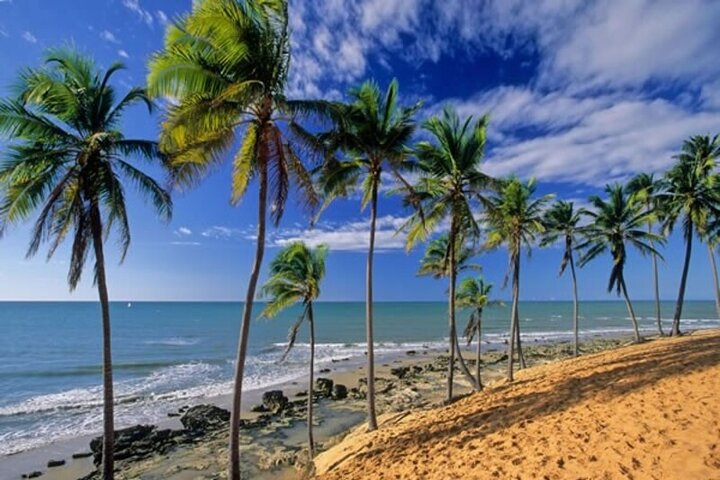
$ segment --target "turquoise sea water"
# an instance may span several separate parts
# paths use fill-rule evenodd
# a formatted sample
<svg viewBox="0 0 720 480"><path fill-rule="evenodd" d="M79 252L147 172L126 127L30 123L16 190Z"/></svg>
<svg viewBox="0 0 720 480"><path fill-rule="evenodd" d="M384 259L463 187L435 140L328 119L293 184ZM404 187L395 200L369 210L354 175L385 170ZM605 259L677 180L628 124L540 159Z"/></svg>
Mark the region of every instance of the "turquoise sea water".
<svg viewBox="0 0 720 480"><path fill-rule="evenodd" d="M13 453L61 439L95 433L101 429L101 356L99 306L94 303L40 303L0 302L0 455ZM118 427L160 420L178 406L229 393L242 304L236 303L171 303L137 302L112 304L114 363ZM414 303L378 303L375 307L376 351L381 359L424 346L443 350L446 336L446 304L442 302ZM278 364L288 328L300 310L290 310L272 321L260 320L253 321L245 383L246 389L262 389L303 377L308 353L305 331L286 363ZM364 360L364 303L318 303L315 312L318 340L318 368L356 365ZM572 304L568 302L521 302L522 333L526 341L556 341L570 338ZM581 304L581 329L585 336L630 332L630 323L623 302L585 302ZM684 329L719 327L713 302L687 302L684 312ZM500 346L505 337L510 307L495 307L486 311L483 342ZM644 331L654 331L652 302L637 302L635 306ZM670 318L674 304L663 302L664 319ZM462 311L458 316L461 329L466 315ZM348 358L340 364L331 362Z"/></svg>

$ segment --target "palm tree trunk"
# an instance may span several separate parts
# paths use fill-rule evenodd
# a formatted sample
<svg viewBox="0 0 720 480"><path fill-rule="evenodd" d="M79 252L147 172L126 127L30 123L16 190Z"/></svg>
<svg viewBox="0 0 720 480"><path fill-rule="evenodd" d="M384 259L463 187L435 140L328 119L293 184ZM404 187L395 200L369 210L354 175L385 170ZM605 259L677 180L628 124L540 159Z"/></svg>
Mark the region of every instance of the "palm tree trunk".
<svg viewBox="0 0 720 480"><path fill-rule="evenodd" d="M624 278L620 278L620 284L623 296L633 325L635 341L636 343L640 343L642 339L641 339L638 325L634 310L632 306L631 302L629 298Z"/></svg>
<svg viewBox="0 0 720 480"><path fill-rule="evenodd" d="M671 329L671 336L676 336L680 335L680 320L682 313L685 292L692 249L693 225L692 220L688 219L688 227L686 231L686 249L683 268L676 306Z"/></svg>
<svg viewBox="0 0 720 480"><path fill-rule="evenodd" d="M250 323L252 317L253 303L264 254L266 222L267 192L267 164L264 160L267 156L262 154L259 166L259 193L257 238L255 258L250 277L246 294L235 366L234 381L234 392L231 413L229 448L229 457L228 476L230 480L240 480L239 443L239 438L241 407L242 385L244 374L244 366L246 357ZM262 141L261 148L266 143Z"/></svg>
<svg viewBox="0 0 720 480"><path fill-rule="evenodd" d="M574 345L574 356L579 357L579 307L576 274L573 255L571 251L570 262L571 275L573 287L573 323Z"/></svg>
<svg viewBox="0 0 720 480"><path fill-rule="evenodd" d="M477 314L477 338L476 363L476 381L478 385L478 390L483 388L481 376L481 331L482 313L482 309L478 309Z"/></svg>
<svg viewBox="0 0 720 480"><path fill-rule="evenodd" d="M711 265L713 275L715 295L716 313L717 311L718 318L720 318L720 281L718 275L717 264L713 247L708 243L708 249Z"/></svg>
<svg viewBox="0 0 720 480"><path fill-rule="evenodd" d="M368 419L368 430L372 431L377 429L377 422L375 406L375 380L373 321L373 282L372 278L373 274L373 264L377 211L377 205L379 172L377 177L373 179L373 183L371 197L371 210L370 235L367 262L366 293L366 326L367 348L367 397Z"/></svg>
<svg viewBox="0 0 720 480"><path fill-rule="evenodd" d="M515 269L517 273L517 284L518 306L515 311L515 322L516 324L515 331L517 346L519 365L521 369L527 368L525 359L522 348L521 339L520 327L519 314L519 301L520 279L520 254L516 258L516 265Z"/></svg>
<svg viewBox="0 0 720 480"><path fill-rule="evenodd" d="M466 363L462 354L457 333L457 326L455 329L455 338L454 342L457 355L456 355L460 369L463 374L471 385L474 390L479 390L479 386L474 375L470 372L469 368Z"/></svg>
<svg viewBox="0 0 720 480"><path fill-rule="evenodd" d="M447 391L447 402L450 403L453 398L454 365L455 361L455 348L457 341L455 319L455 284L456 278L455 261L456 263L455 252L456 235L455 228L455 218L452 217L448 240L449 256L449 266L450 282L448 296L448 309L450 353L448 368Z"/></svg>
<svg viewBox="0 0 720 480"><path fill-rule="evenodd" d="M657 255L653 253L652 255L653 275L653 280L655 299L656 320L658 332L659 336L664 336L664 332L662 328L662 323L661 310L659 288L658 264L657 259ZM650 245L654 248L654 242L650 241ZM652 231L651 226L648 230Z"/></svg>
<svg viewBox="0 0 720 480"><path fill-rule="evenodd" d="M102 480L112 480L114 476L114 403L111 346L111 328L109 306L103 246L101 216L97 202L93 201L91 207L90 218L94 249L96 260L96 280L101 307L103 344L103 364L102 368L103 378L103 437L102 460Z"/></svg>
<svg viewBox="0 0 720 480"><path fill-rule="evenodd" d="M508 351L508 360L507 381L513 381L513 373L514 351L517 321L518 316L517 312L518 308L519 288L519 273L517 267L517 257L513 262L513 273L512 296L512 305L511 314L510 331Z"/></svg>
<svg viewBox="0 0 720 480"><path fill-rule="evenodd" d="M310 363L309 374L308 397L307 411L308 433L309 458L311 463L314 456L313 420L314 376L315 337L314 324L314 320L312 302L308 303L308 318L310 333Z"/></svg>

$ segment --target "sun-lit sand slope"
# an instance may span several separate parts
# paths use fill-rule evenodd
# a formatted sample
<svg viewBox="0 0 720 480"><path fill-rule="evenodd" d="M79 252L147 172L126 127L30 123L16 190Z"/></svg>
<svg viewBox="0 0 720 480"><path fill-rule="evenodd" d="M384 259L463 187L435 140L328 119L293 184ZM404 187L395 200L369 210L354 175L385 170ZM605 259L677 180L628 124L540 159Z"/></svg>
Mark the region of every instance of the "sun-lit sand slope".
<svg viewBox="0 0 720 480"><path fill-rule="evenodd" d="M521 372L512 385L499 385L463 399L448 407L388 418L385 426L372 434L357 432L317 458L316 465L320 479L478 479L483 478L596 479L720 479L720 332L715 331L628 347L579 359L546 365Z"/></svg>

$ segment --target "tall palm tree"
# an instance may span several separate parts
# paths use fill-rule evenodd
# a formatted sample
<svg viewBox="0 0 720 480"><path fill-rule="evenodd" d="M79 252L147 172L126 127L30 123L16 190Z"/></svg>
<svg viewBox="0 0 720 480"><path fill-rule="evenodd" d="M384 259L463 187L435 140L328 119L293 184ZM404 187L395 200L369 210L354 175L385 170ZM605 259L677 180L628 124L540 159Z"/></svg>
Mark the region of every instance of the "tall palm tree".
<svg viewBox="0 0 720 480"><path fill-rule="evenodd" d="M429 242L425 252L420 262L420 267L417 273L420 276L430 275L437 279L451 277L449 266L449 234L444 234L439 237ZM479 265L470 263L470 261L475 254L475 250L466 245L462 236L458 235L455 247L455 256L456 258L454 275L457 276L461 272L469 270L480 270ZM462 355L458 340L457 331L455 338L450 340L454 343L461 370L475 390L479 390L481 386L473 376L467 366Z"/></svg>
<svg viewBox="0 0 720 480"><path fill-rule="evenodd" d="M667 190L661 198L665 215L664 227L670 234L678 220L683 219L683 235L686 247L683 267L671 331L672 336L680 335L680 322L692 249L693 235L703 235L707 229L709 216L720 214L720 199L717 186L720 182L720 178L716 172L716 159L720 154L720 136L711 137L707 136L694 136L684 142L681 153L675 157L677 162L665 175L664 180Z"/></svg>
<svg viewBox="0 0 720 480"><path fill-rule="evenodd" d="M637 320L628 293L624 275L628 246L632 246L643 254L656 254L659 258L663 258L651 243L658 244L664 243L664 239L660 236L642 229L647 223L652 213L645 210L636 202L630 201L626 191L621 184L606 186L607 201L595 195L589 199L595 209L587 212L591 221L585 230L585 239L579 247L583 252L579 263L581 267L602 254L609 251L613 261L607 289L610 293L614 288L618 295L623 295L633 327L636 343L641 341Z"/></svg>
<svg viewBox="0 0 720 480"><path fill-rule="evenodd" d="M231 480L239 480L239 433L243 375L253 303L264 253L268 196L271 203L270 216L276 226L283 214L290 186L293 181L302 193L303 202L312 208L317 202L310 175L297 154L311 146L303 129L296 123L297 115L322 110L323 102L291 101L285 97L290 57L286 0L198 0L193 3L192 12L167 27L164 49L153 55L149 67L148 83L151 94L171 98L162 127L160 146L171 158L175 183L181 186L193 185L225 159L227 153L237 139L241 144L232 161L232 203L237 204L244 195L252 179L257 179L258 187L257 235L255 257L246 292L236 359L230 429L228 474Z"/></svg>
<svg viewBox="0 0 720 480"><path fill-rule="evenodd" d="M475 121L470 116L462 122L456 112L449 107L444 110L442 117L432 117L424 123L424 128L431 136L433 141L420 141L415 148L416 161L415 168L420 177L412 187L407 186L406 203L416 208L405 225L408 231L406 243L408 250L420 241L424 241L444 221L449 221L447 260L447 270L449 274L448 315L450 349L450 360L448 369L447 402L453 401L453 376L457 335L456 328L455 296L457 272L457 260L456 249L449 246L455 245L459 238L478 239L480 230L472 211L472 201L483 195L487 189L495 185L496 181L481 170L486 140L488 117L484 116Z"/></svg>
<svg viewBox="0 0 720 480"><path fill-rule="evenodd" d="M482 277L473 278L469 276L460 282L456 295L456 303L459 308L469 308L471 311L464 333L469 347L473 339L477 334L476 363L476 382L479 388L482 388L481 369L482 316L485 308L494 304L500 304L500 302L490 301L490 295L493 285L492 283L486 283Z"/></svg>
<svg viewBox="0 0 720 480"><path fill-rule="evenodd" d="M524 183L514 177L504 183L498 193L485 200L486 215L489 231L485 247L492 248L504 245L508 248L510 268L512 275L512 306L510 332L510 340L508 346L508 366L507 375L508 381L513 381L514 346L517 345L520 364L524 368L524 360L521 343L519 318L520 270L522 248L526 248L529 255L537 237L546 231L542 220L543 208L554 195L547 195L535 198L536 183L534 179Z"/></svg>
<svg viewBox="0 0 720 480"><path fill-rule="evenodd" d="M331 110L336 124L333 129L317 136L317 141L328 152L340 151L344 154L341 159L330 155L318 173L318 183L326 198L325 205L336 198L349 195L359 184L362 191L361 208L370 205L370 231L367 261L366 288L367 382L368 430L377 429L375 405L373 310L373 268L376 222L378 214L378 195L384 171L400 180L400 172L407 157L407 145L416 127L414 117L420 106L419 102L411 107L399 107L398 102L398 82L393 80L385 93L381 93L378 85L371 80L350 91L351 102L346 104L336 103Z"/></svg>
<svg viewBox="0 0 720 480"><path fill-rule="evenodd" d="M713 283L715 296L716 310L719 319L720 317L720 280L718 276L717 262L715 252L720 244L720 218L713 216L708 225L707 230L703 236L703 240L707 243L711 269L713 277Z"/></svg>
<svg viewBox="0 0 720 480"><path fill-rule="evenodd" d="M628 182L626 188L633 201L637 201L644 205L647 212L654 212L648 218L647 228L649 232L653 233L653 224L657 223L660 218L660 206L658 201L662 191L662 182L655 179L653 174L644 173L640 173ZM657 256L651 253L653 273L653 284L655 299L656 321L659 336L664 336L662 325L661 311L659 290L658 267ZM652 239L649 244L654 247Z"/></svg>
<svg viewBox="0 0 720 480"><path fill-rule="evenodd" d="M0 202L0 232L9 225L24 220L39 208L40 212L33 228L28 257L36 254L43 242L49 242L48 260L69 234L73 236L68 281L71 292L79 284L89 250L93 250L95 259L94 282L97 287L101 307L103 359L103 430L102 471L104 480L113 478L113 384L109 298L105 267L104 239L113 231L118 234L123 261L130 243L130 230L125 200L125 185L131 185L150 201L161 216L169 220L172 206L170 196L158 183L135 166L133 157L156 162L163 159L155 142L125 138L120 129L122 114L138 102L152 111L152 104L141 87L131 88L120 101L116 101L116 91L110 83L112 75L124 67L116 62L104 72L98 69L93 60L72 49L60 48L47 51L45 68L28 69L19 76L17 97L0 101L0 134L10 140L0 171L0 184L4 185Z"/></svg>
<svg viewBox="0 0 720 480"><path fill-rule="evenodd" d="M291 244L280 251L270 265L269 278L262 288L262 295L270 298L262 314L270 319L286 308L298 302L302 302L303 308L302 314L292 326L288 335L288 344L283 355L283 361L294 345L298 331L306 320L309 327L310 353L308 393L307 402L308 446L310 459L314 458L313 419L313 403L315 336L315 330L313 310L313 302L320 296L320 284L325 274L325 259L328 251L327 246L322 245L310 250L302 241Z"/></svg>
<svg viewBox="0 0 720 480"><path fill-rule="evenodd" d="M574 203L560 200L555 203L545 214L544 220L546 232L541 244L543 247L555 244L561 237L564 242L564 249L559 271L559 276L563 275L568 265L570 266L573 291L573 310L574 356L579 356L579 307L577 283L575 267L575 251L582 229L581 224L582 216L586 213L584 209L574 209Z"/></svg>

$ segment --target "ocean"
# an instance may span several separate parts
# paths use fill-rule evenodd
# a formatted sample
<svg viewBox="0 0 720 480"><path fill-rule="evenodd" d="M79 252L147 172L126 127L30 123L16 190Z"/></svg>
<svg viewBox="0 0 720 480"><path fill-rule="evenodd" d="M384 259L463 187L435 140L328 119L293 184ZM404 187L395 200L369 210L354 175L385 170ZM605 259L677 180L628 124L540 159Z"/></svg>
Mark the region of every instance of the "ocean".
<svg viewBox="0 0 720 480"><path fill-rule="evenodd" d="M0 302L0 455L7 455L65 439L98 433L101 429L101 331L98 304L87 302ZM242 307L240 303L147 302L117 303L111 305L117 428L162 419L178 407L229 394ZM447 334L445 302L379 303L375 304L376 351L379 362L417 348L444 349ZM300 379L305 375L308 354L307 331L302 331L296 346L285 363L278 363L285 345L287 330L300 311L292 308L273 320L255 319L252 324L245 382L246 390L259 390ZM316 304L317 368L349 368L364 362L364 302L323 303ZM521 302L520 311L524 341L557 341L571 338L572 302ZM619 334L632 331L623 302L582 302L580 324L583 336ZM501 346L508 328L509 306L488 308L484 318L484 341L489 348ZM684 329L720 327L713 302L687 302L683 314ZM634 303L643 331L654 332L653 302ZM675 304L662 302L666 329ZM468 312L458 312L459 329L463 327Z"/></svg>

